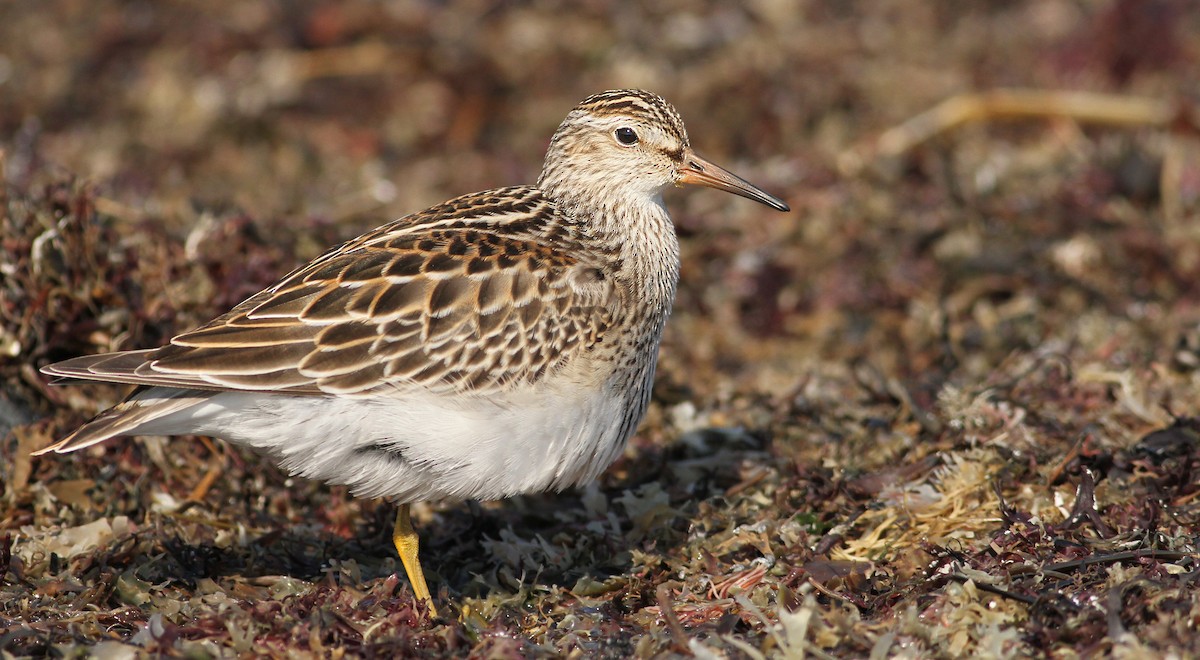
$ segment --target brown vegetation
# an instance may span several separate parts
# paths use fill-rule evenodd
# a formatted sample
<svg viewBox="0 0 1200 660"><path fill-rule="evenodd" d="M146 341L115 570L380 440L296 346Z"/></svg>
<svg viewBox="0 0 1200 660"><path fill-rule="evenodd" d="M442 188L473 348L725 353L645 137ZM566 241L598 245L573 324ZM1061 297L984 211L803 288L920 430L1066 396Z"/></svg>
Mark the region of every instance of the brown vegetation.
<svg viewBox="0 0 1200 660"><path fill-rule="evenodd" d="M516 3L139 3L50 1L0 4L0 481L0 652L44 656L102 642L171 655L578 655L604 657L686 654L918 657L1200 653L1196 527L1200 520L1200 157L1188 102L1200 97L1200 11L1183 0L988 3L832 2L577 3L562 11ZM150 347L224 310L340 239L458 193L534 180L546 140L567 110L587 94L619 85L652 88L679 106L697 149L788 200L795 211L783 217L743 200L699 190L668 197L684 248L683 278L649 418L622 459L588 490L489 503L418 508L425 566L445 608L434 622L414 603L390 545L391 507L287 476L253 454L193 438L131 440L32 462L27 455L125 394L121 387L48 387L35 368L56 359L105 350ZM1102 93L1163 110L1148 124L977 105L894 149L875 138L957 94L1015 88Z"/></svg>

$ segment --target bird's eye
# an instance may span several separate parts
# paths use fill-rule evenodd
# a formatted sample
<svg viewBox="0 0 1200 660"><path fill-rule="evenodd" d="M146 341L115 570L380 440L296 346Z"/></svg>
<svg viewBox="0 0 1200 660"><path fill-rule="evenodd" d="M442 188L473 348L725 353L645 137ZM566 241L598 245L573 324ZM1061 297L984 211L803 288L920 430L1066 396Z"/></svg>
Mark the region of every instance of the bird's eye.
<svg viewBox="0 0 1200 660"><path fill-rule="evenodd" d="M618 142L623 145L628 146L635 145L638 141L638 135L632 128L626 127L617 128L614 134Z"/></svg>

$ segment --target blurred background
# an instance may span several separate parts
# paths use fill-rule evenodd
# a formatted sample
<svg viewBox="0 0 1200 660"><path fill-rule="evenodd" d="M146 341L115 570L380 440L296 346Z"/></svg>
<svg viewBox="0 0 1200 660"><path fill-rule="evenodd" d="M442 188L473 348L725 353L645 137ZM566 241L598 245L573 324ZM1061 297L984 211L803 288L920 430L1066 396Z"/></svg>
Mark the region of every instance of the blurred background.
<svg viewBox="0 0 1200 660"><path fill-rule="evenodd" d="M879 264L896 256L862 254L861 232L901 232L914 222L927 242L964 225L934 198L906 210L838 176L838 155L952 95L1004 86L1120 92L1177 100L1195 98L1200 14L1187 1L1153 0L976 3L891 1L862 3L761 0L736 6L701 2L638 3L595 1L571 4L503 2L6 2L0 14L0 122L8 181L26 182L46 168L58 168L92 185L119 228L153 223L175 242L192 235L193 255L233 261L213 224L241 215L273 243L287 242L297 261L315 256L325 245L460 193L536 180L547 140L568 109L584 96L611 87L643 87L663 94L684 113L696 149L792 202L795 213L780 217L730 197L704 192L670 196L688 257L705 257L685 270L681 308L711 306L720 326L762 335L814 336L826 310L876 312L932 283L911 268ZM990 198L1021 167L1019 147L1074 138L1037 124L973 127L907 162L908 188L944 186L967 201ZM1152 184L1161 155L1149 154L1143 163L1096 163L1109 171L1076 173L1081 179L1113 173ZM232 305L267 280L239 278L219 285L217 307ZM827 338L840 345L859 341L853 329Z"/></svg>
<svg viewBox="0 0 1200 660"><path fill-rule="evenodd" d="M226 472L200 500L215 519L242 510L261 531L312 520L318 535L362 537L378 506L317 485L294 483L248 454L219 460L201 444L119 445L70 460L29 462L24 455L124 395L105 386L47 388L34 367L77 354L154 346L232 306L324 249L384 222L461 193L536 180L550 135L575 102L604 88L641 87L660 93L679 108L697 151L790 202L786 216L714 190L669 191L667 201L683 242L683 276L648 423L599 491L614 498L651 482L662 483L668 507L631 543L615 532L583 550L562 539L568 557L541 575L567 588L601 564L621 586L605 591L628 642L614 654L675 648L654 589L674 575L713 570L680 545L690 532L766 520L778 567L748 587L764 608L818 570L812 561L869 561L893 583L854 583L852 598L869 631L820 644L835 653L866 653L904 603L964 608L957 595L921 578L936 545L953 538L987 573L986 540L1000 532L997 492L1050 519L1065 520L1083 468L1119 464L1120 453L1196 408L1200 362L1200 155L1188 122L1122 125L1050 117L971 122L883 162L871 159L877 136L949 98L1001 88L1097 92L1167 104L1185 118L1200 96L1200 5L1186 0L1031 0L1018 2L757 0L746 2L586 0L578 3L398 0L394 2L17 0L0 3L0 146L5 186L0 282L0 415L8 554L22 556L14 538L49 538L50 530L120 513L157 529L138 538L162 552L167 537L236 554L242 567L266 560L195 522L161 514L163 492L182 500L218 461ZM434 570L454 594L517 589L518 579L479 578L499 563L520 576L521 562L470 536L581 533L590 509L566 495L552 503L581 517L532 521L523 504L504 505L480 521L455 508L423 511ZM969 504L979 515L936 530L925 528L882 489L912 482L949 497L931 466L971 464L1012 481L975 479ZM1103 612L1084 609L1074 638L1053 617L1017 612L996 627L1024 626L1009 651L1056 643L1079 647L1108 633ZM1109 532L1137 534L1159 524L1132 512L1152 491L1111 479L1100 485ZM748 614L732 629L720 617L743 610L724 594L707 618L681 606L687 631L738 632L759 644L766 629ZM517 616L477 624L564 653L587 637L542 629ZM849 539L869 536L871 513L890 509L909 523L875 535L876 548L819 543L836 524ZM738 428L748 446L716 459L689 432ZM705 550L727 578L761 552L749 542ZM1155 482L1163 502L1191 496L1191 478ZM710 603L704 589L682 587L680 603ZM312 577L304 562L256 568ZM961 649L985 649L982 629L971 628ZM1041 546L1025 550L1048 565L1065 558ZM137 609L120 630L138 631L149 610ZM777 532L799 512L808 517L801 532ZM554 603L534 608L581 607L561 588ZM27 560L28 574L49 581L53 571ZM612 505L625 524L646 510ZM100 593L98 609L125 607ZM681 458L699 472L671 472ZM384 563L386 539L369 548Z"/></svg>

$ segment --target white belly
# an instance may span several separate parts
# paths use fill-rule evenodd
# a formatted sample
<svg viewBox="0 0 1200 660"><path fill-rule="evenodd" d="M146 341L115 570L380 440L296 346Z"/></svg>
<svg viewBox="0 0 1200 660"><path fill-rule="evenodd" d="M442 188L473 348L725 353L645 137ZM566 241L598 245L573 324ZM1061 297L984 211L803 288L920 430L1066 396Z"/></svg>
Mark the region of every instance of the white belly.
<svg viewBox="0 0 1200 660"><path fill-rule="evenodd" d="M215 393L199 405L158 419L137 430L141 434L205 434L255 448L273 457L290 473L331 483L348 485L357 496L388 497L404 502L432 499L497 499L521 493L564 488L596 478L618 455L644 410L645 393L637 388L583 387L572 383L550 389L542 382L537 391L517 390L498 397L451 397L406 393L403 398L352 398L232 392ZM631 406L636 417L627 424Z"/></svg>

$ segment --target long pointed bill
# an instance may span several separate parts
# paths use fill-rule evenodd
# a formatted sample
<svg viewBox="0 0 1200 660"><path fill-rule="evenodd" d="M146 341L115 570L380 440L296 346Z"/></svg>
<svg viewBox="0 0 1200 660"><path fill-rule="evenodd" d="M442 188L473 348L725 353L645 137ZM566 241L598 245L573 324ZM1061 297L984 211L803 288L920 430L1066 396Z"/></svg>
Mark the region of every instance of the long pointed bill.
<svg viewBox="0 0 1200 660"><path fill-rule="evenodd" d="M685 165L679 169L680 176L676 184L689 184L705 186L729 192L758 202L784 212L790 211L790 207L780 199L764 191L734 174L698 156L689 149L685 155Z"/></svg>

